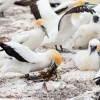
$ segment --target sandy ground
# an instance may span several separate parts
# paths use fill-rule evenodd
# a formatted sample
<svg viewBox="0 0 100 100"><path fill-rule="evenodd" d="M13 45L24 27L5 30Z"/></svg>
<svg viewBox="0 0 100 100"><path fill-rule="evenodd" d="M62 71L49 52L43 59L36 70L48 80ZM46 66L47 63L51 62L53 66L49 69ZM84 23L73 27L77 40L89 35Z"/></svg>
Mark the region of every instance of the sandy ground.
<svg viewBox="0 0 100 100"><path fill-rule="evenodd" d="M46 92L42 87L43 82L38 82L40 81L34 82L20 77L24 75L22 75L17 73L7 73L3 76L2 77L0 73L0 100L97 100L100 95L100 87L95 85L93 79L95 76L97 72L95 71L82 71L78 70L74 63L73 58L78 51L79 50L72 50L72 38L65 42L67 43L63 46L66 48L71 50L73 52L67 53L62 53L63 59L63 61L61 65L58 69L58 76L59 80L58 81L54 80L56 81L49 80L51 81L47 82L46 83L48 90L47 94ZM29 30L33 29L33 23L34 19L33 15L30 14L30 10L27 6L27 8L15 6L13 6L5 12L5 18L0 18L0 36L3 37L5 36L8 37L14 36L13 35L25 30ZM41 47L37 49L36 48L36 52L43 52L50 48L45 48ZM0 41L2 39L1 37Z"/></svg>

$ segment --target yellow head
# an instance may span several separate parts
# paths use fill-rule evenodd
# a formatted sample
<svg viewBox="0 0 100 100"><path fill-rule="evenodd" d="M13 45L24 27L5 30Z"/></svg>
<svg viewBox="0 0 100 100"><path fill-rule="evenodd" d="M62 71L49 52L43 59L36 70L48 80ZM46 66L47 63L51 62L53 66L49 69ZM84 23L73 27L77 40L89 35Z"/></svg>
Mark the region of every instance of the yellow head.
<svg viewBox="0 0 100 100"><path fill-rule="evenodd" d="M97 49L95 50L100 51L100 41L97 46Z"/></svg>
<svg viewBox="0 0 100 100"><path fill-rule="evenodd" d="M62 56L61 55L58 51L51 49L47 51L47 54L50 59L51 60L55 63L56 63L57 66L61 66L60 65L62 61Z"/></svg>
<svg viewBox="0 0 100 100"><path fill-rule="evenodd" d="M45 20L43 19L38 19L37 21L36 19L35 25L38 26L45 24Z"/></svg>
<svg viewBox="0 0 100 100"><path fill-rule="evenodd" d="M44 25L45 25L45 20L43 19L38 19L37 21L36 19L35 26L42 29L42 31L44 31L46 36L49 38L47 31Z"/></svg>
<svg viewBox="0 0 100 100"><path fill-rule="evenodd" d="M71 4L71 7L84 5L85 1L83 0L76 0L75 2Z"/></svg>

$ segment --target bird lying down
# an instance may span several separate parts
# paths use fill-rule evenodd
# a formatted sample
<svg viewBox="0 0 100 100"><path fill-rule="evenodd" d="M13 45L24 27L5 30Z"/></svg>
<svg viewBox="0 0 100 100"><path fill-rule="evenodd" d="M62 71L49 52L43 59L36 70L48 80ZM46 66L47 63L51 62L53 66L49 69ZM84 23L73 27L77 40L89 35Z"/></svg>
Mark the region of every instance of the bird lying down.
<svg viewBox="0 0 100 100"><path fill-rule="evenodd" d="M29 72L40 71L44 69L45 68L51 67L50 68L50 70L46 73L45 74L47 77L48 78L52 77L52 73L53 75L58 66L60 66L62 59L62 58L59 52L55 50L48 50L47 52L43 53L36 53L32 51L27 47L21 44L14 42L7 42L5 43L0 43L0 47L10 56L12 57L12 59L10 58L11 59L8 58L7 62L2 66L1 71L2 74L8 72L18 72L24 74L25 74L25 76L29 79L35 79L37 78L33 76L29 76ZM43 78L44 76L41 72L39 77ZM49 74L51 75L48 75Z"/></svg>

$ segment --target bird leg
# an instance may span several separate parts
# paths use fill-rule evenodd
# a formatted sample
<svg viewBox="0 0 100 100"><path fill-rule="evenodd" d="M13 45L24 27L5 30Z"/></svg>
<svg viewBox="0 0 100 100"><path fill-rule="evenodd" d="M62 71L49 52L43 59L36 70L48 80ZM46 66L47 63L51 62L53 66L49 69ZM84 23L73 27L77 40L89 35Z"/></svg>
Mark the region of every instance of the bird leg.
<svg viewBox="0 0 100 100"><path fill-rule="evenodd" d="M5 17L4 14L4 12L0 12L0 17Z"/></svg>
<svg viewBox="0 0 100 100"><path fill-rule="evenodd" d="M61 50L60 51L57 47L57 45L55 45L55 49L59 52L61 52L59 53L63 52L63 48L60 47Z"/></svg>
<svg viewBox="0 0 100 100"><path fill-rule="evenodd" d="M71 51L66 50L61 46L63 45L60 45L61 52L65 53L69 53Z"/></svg>
<svg viewBox="0 0 100 100"><path fill-rule="evenodd" d="M57 45L55 45L55 49L58 51L59 51L57 47Z"/></svg>
<svg viewBox="0 0 100 100"><path fill-rule="evenodd" d="M56 50L61 53L69 53L71 51L65 50L62 46L61 44L60 46L60 51L57 47L57 45L55 45Z"/></svg>

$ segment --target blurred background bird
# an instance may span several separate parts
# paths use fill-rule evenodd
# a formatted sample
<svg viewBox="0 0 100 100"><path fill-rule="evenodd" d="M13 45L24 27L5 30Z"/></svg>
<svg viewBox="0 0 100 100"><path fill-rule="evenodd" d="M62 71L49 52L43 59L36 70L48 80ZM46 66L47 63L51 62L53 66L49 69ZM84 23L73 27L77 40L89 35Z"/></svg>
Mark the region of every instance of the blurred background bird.
<svg viewBox="0 0 100 100"><path fill-rule="evenodd" d="M71 14L73 13L77 13L75 12L80 13L81 13L85 11L88 12L92 13L95 11L91 9L86 8L88 7L80 6L75 6L77 7L73 7L66 12L61 18L58 25L58 33L56 33L56 30L52 31L53 32L49 34L49 39L45 37L41 45L44 46L54 46L55 44L56 50L57 50L61 52L65 52L67 51L63 49L62 45L65 41L66 40L70 38L74 33L76 30L76 29L73 25L71 21ZM60 46L61 50L58 50L57 45Z"/></svg>
<svg viewBox="0 0 100 100"><path fill-rule="evenodd" d="M97 46L99 42L99 40L94 38L95 39L93 39L89 41L88 50L84 50L80 51L75 55L74 59L76 66L78 69L83 71L90 70L98 70L99 68L99 57L98 53L96 49L97 49Z"/></svg>
<svg viewBox="0 0 100 100"><path fill-rule="evenodd" d="M13 5L16 0L0 0L0 16L3 17L4 17L4 11L8 9L10 6L11 8L12 3Z"/></svg>
<svg viewBox="0 0 100 100"><path fill-rule="evenodd" d="M94 14L91 19L91 20L88 24L84 24L80 26L74 34L73 39L73 44L75 49L86 49L88 46L89 41L93 38L98 38L99 40L100 36L100 27L99 29L100 23L100 14Z"/></svg>

